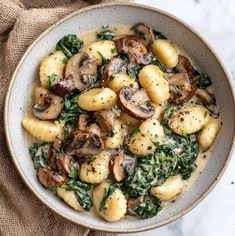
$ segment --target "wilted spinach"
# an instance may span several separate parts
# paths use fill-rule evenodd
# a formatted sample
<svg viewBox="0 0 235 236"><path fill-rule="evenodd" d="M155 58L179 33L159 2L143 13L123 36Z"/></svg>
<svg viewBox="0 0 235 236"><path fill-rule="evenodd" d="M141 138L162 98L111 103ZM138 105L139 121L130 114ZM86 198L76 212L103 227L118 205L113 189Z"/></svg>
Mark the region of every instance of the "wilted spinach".
<svg viewBox="0 0 235 236"><path fill-rule="evenodd" d="M162 32L154 30L153 29L154 36L159 39L167 39L167 37L166 36L162 34Z"/></svg>
<svg viewBox="0 0 235 236"><path fill-rule="evenodd" d="M77 180L71 180L66 183L65 188L68 191L74 191L76 197L79 203L84 210L89 211L93 205L92 200L90 196L87 192L87 191L91 190L91 185L89 184L87 184Z"/></svg>
<svg viewBox="0 0 235 236"><path fill-rule="evenodd" d="M41 143L35 143L29 148L29 152L33 161L34 165L34 166L37 170L39 168L44 168L48 166L48 151L51 145L49 143L43 142Z"/></svg>
<svg viewBox="0 0 235 236"><path fill-rule="evenodd" d="M168 104L165 108L163 113L164 115L162 121L161 119L161 124L166 127L169 127L169 122L171 115L175 108L175 105L171 104Z"/></svg>
<svg viewBox="0 0 235 236"><path fill-rule="evenodd" d="M196 167L195 161L198 153L198 144L195 135L180 136L172 133L173 132L169 131L165 134L166 138L162 146L158 143L153 143L158 147L155 153L146 157L139 157L137 160L137 164L135 170L129 174L124 182L124 189L129 197L137 197L143 195L147 195L150 188L157 185L162 185L166 179L170 176L177 175L181 175L183 179L188 179L193 171Z"/></svg>
<svg viewBox="0 0 235 236"><path fill-rule="evenodd" d="M108 189L109 190L105 189L104 195L100 203L99 212L100 210L100 212L105 210L106 209L106 205L107 201L112 194L118 187L118 185L113 183L111 184L110 184Z"/></svg>
<svg viewBox="0 0 235 236"><path fill-rule="evenodd" d="M57 49L61 51L69 58L74 54L75 54L84 46L84 42L80 40L77 36L77 35L70 34L63 37L63 38L59 40L56 46L56 50Z"/></svg>
<svg viewBox="0 0 235 236"><path fill-rule="evenodd" d="M154 57L153 58L151 62L151 64L158 66L164 73L167 73L168 72L166 68L161 64L161 62Z"/></svg>
<svg viewBox="0 0 235 236"><path fill-rule="evenodd" d="M128 208L127 213L129 215L137 217L144 219L147 219L153 217L162 209L160 205L159 201L156 197L148 195L146 197L145 195L143 202L138 205L135 206L131 208Z"/></svg>
<svg viewBox="0 0 235 236"><path fill-rule="evenodd" d="M64 126L66 133L69 133L76 128L77 124L77 119L80 114L82 114L87 113L79 107L77 103L77 99L78 95L74 94L69 94L65 96L63 100L64 103L64 107L59 117L58 118L59 123L63 126Z"/></svg>
<svg viewBox="0 0 235 236"><path fill-rule="evenodd" d="M193 69L194 73L195 73L196 77L198 84L197 82L197 87L201 89L205 89L206 88L212 84L210 77L206 75L203 73L201 73L195 69Z"/></svg>
<svg viewBox="0 0 235 236"><path fill-rule="evenodd" d="M110 30L106 29L105 28L104 26L103 28L104 30L98 33L97 32L96 38L99 40L112 40L114 36L114 32Z"/></svg>

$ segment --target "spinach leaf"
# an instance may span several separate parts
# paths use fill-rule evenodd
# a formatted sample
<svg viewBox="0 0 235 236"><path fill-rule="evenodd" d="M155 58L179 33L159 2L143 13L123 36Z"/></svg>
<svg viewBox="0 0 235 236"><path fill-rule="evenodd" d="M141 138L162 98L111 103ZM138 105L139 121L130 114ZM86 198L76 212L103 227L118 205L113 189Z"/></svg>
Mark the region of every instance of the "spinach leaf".
<svg viewBox="0 0 235 236"><path fill-rule="evenodd" d="M81 189L76 191L75 190L75 195L77 199L79 202L79 203L84 210L89 211L93 205L91 197L83 190Z"/></svg>
<svg viewBox="0 0 235 236"><path fill-rule="evenodd" d="M74 54L78 53L79 50L84 46L84 42L80 40L77 36L77 35L70 34L63 37L63 38L59 40L56 46L56 50L57 49L61 51L69 58Z"/></svg>
<svg viewBox="0 0 235 236"><path fill-rule="evenodd" d="M168 104L165 108L163 114L164 114L163 119L161 122L162 125L166 127L169 127L169 122L171 115L175 108L175 105L171 104Z"/></svg>
<svg viewBox="0 0 235 236"><path fill-rule="evenodd" d="M84 210L89 211L93 205L92 200L88 193L86 192L89 191L91 189L91 185L89 184L87 184L77 180L71 180L66 183L65 188L68 191L74 191L76 197L79 203Z"/></svg>
<svg viewBox="0 0 235 236"><path fill-rule="evenodd" d="M54 73L48 76L48 84L49 88L50 88L56 79L56 76L58 76Z"/></svg>
<svg viewBox="0 0 235 236"><path fill-rule="evenodd" d="M29 152L33 162L34 166L36 169L40 168L44 168L48 166L48 154L49 148L52 146L48 143L44 142L40 143L35 143L29 148Z"/></svg>
<svg viewBox="0 0 235 236"><path fill-rule="evenodd" d="M128 208L127 213L129 215L137 217L144 219L152 218L153 217L162 209L160 205L159 201L156 197L148 195L146 197L145 195L143 202L138 205L137 205L132 208Z"/></svg>
<svg viewBox="0 0 235 236"><path fill-rule="evenodd" d="M161 70L162 71L165 73L169 72L168 71L161 63L161 62L154 57L151 62L151 64L158 66Z"/></svg>
<svg viewBox="0 0 235 236"><path fill-rule="evenodd" d="M153 29L154 36L159 39L167 39L167 37L166 36L162 34L162 32L154 30Z"/></svg>
<svg viewBox="0 0 235 236"><path fill-rule="evenodd" d="M124 182L124 190L129 197L137 197L143 195L147 195L150 188L157 185L162 185L169 176L181 175L183 179L188 179L196 167L195 161L198 153L198 145L196 135L193 134L191 135L180 136L175 134L170 131L166 131L165 135L166 137L163 144L161 145L158 143L153 143L158 147L155 153L146 157L139 157L137 160L137 164L135 170L129 174Z"/></svg>
<svg viewBox="0 0 235 236"><path fill-rule="evenodd" d="M109 190L105 189L104 195L101 201L99 209L100 212L105 210L106 209L106 205L107 201L112 194L118 187L118 185L116 184L110 184L109 188L107 189Z"/></svg>
<svg viewBox="0 0 235 236"><path fill-rule="evenodd" d="M110 30L107 29L102 31L98 33L97 32L96 38L99 40L112 40L114 36L114 32L113 32ZM104 29L106 28L104 27L103 27Z"/></svg>
<svg viewBox="0 0 235 236"><path fill-rule="evenodd" d="M143 67L143 65L139 65L132 67L128 66L128 74L130 78L135 79L137 78L140 71Z"/></svg>
<svg viewBox="0 0 235 236"><path fill-rule="evenodd" d="M196 76L197 82L198 80L197 87L201 89L205 89L206 88L212 84L210 77L206 75L203 73L201 73L195 69L193 69L194 72Z"/></svg>
<svg viewBox="0 0 235 236"><path fill-rule="evenodd" d="M64 126L66 134L70 133L70 132L76 128L77 124L77 119L80 114L82 114L87 113L79 107L77 103L77 99L78 95L74 94L66 94L63 101L64 103L64 107L59 117L58 118L59 123L63 126Z"/></svg>

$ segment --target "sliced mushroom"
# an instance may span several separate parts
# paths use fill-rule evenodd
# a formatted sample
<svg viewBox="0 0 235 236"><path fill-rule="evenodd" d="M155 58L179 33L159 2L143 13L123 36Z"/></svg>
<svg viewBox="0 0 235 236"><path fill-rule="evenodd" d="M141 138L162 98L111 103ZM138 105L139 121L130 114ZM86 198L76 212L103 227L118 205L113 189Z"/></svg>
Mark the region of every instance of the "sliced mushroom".
<svg viewBox="0 0 235 236"><path fill-rule="evenodd" d="M179 104L183 103L187 101L193 96L195 92L197 87L195 82L194 80L190 80L188 74L184 72L180 72L182 73L177 73L173 75L173 76L169 78L170 93L170 97L171 101L177 104Z"/></svg>
<svg viewBox="0 0 235 236"><path fill-rule="evenodd" d="M179 55L178 59L178 63L176 67L175 66L175 71L181 73L179 72L184 72L188 74L190 78L191 77L193 76L193 67L191 63L188 58L184 57L186 56Z"/></svg>
<svg viewBox="0 0 235 236"><path fill-rule="evenodd" d="M63 155L59 156L59 157L56 162L58 169L61 173L68 174L71 172L73 166L72 159L73 161L73 157L68 155Z"/></svg>
<svg viewBox="0 0 235 236"><path fill-rule="evenodd" d="M90 121L90 116L87 114L81 114L78 119L78 128L81 130L87 130L88 124Z"/></svg>
<svg viewBox="0 0 235 236"><path fill-rule="evenodd" d="M78 121L78 128L81 130L85 130L98 135L99 136L101 136L101 130L97 123L91 123L92 121L89 115L87 114L83 114L79 116Z"/></svg>
<svg viewBox="0 0 235 236"><path fill-rule="evenodd" d="M63 99L60 97L50 92L43 88L39 87L37 88L37 92L40 91L40 94L37 96L36 101L32 108L34 116L35 116L42 120L49 120L56 119L59 115L61 112L63 108Z"/></svg>
<svg viewBox="0 0 235 236"><path fill-rule="evenodd" d="M125 54L127 55L129 60L132 65L140 64L144 65L149 64L152 58L145 45L142 40L135 36L131 35L126 35L124 36L119 36L114 38L113 40L115 43L117 50L119 54Z"/></svg>
<svg viewBox="0 0 235 236"><path fill-rule="evenodd" d="M150 45L154 40L154 35L152 29L148 27L142 23L139 23L133 27L132 28L134 31L137 37L141 38L145 43L146 45Z"/></svg>
<svg viewBox="0 0 235 236"><path fill-rule="evenodd" d="M144 196L139 196L139 197L131 199L128 199L127 206L128 209L133 209L137 208L140 204L144 202Z"/></svg>
<svg viewBox="0 0 235 236"><path fill-rule="evenodd" d="M201 89L197 89L195 93L197 97L199 97L201 101L202 101L204 105L208 105L212 104L213 100L213 95L208 92L207 90Z"/></svg>
<svg viewBox="0 0 235 236"><path fill-rule="evenodd" d="M123 168L124 155L123 151L119 151L115 156L114 159L111 160L110 165L110 171L112 179L117 182L120 182L125 179L126 176L124 166Z"/></svg>
<svg viewBox="0 0 235 236"><path fill-rule="evenodd" d="M63 146L66 153L66 154L70 155L74 155L78 157L79 158L84 157L88 157L97 155L103 150L104 146L103 139L102 141L101 137L96 134L90 132L77 129L70 133L65 142Z"/></svg>
<svg viewBox="0 0 235 236"><path fill-rule="evenodd" d="M48 151L48 166L51 170L55 171L59 171L58 170L56 162L57 159L56 158L57 154L55 149L51 147L50 147Z"/></svg>
<svg viewBox="0 0 235 236"><path fill-rule="evenodd" d="M102 111L96 112L94 114L94 117L98 123L101 128L103 132L108 133L113 130L115 119L115 113L111 110L106 110Z"/></svg>
<svg viewBox="0 0 235 236"><path fill-rule="evenodd" d="M131 89L130 87L124 86L119 92L119 102L121 107L123 111L127 112L133 117L139 120L144 120L149 118L154 115L155 111L155 108L151 105L149 96L147 94L144 89L140 89L138 90L134 93Z"/></svg>
<svg viewBox="0 0 235 236"><path fill-rule="evenodd" d="M68 179L65 175L55 172L48 168L40 168L37 175L39 180L42 184L43 186L47 188L48 187L58 187L63 185Z"/></svg>
<svg viewBox="0 0 235 236"><path fill-rule="evenodd" d="M107 80L113 75L118 73L121 74L126 74L127 70L127 63L121 59L119 58L115 58L111 60L110 61L109 63L105 65L103 72L101 81L101 85L102 87L106 87Z"/></svg>
<svg viewBox="0 0 235 236"><path fill-rule="evenodd" d="M77 54L74 54L68 61L66 65L65 72L65 77L60 80L56 84L52 86L52 90L56 92L57 90L59 95L64 95L70 92L75 91L73 90L83 91L88 88L92 85L92 78L96 75L98 63L98 61L92 58L85 52L82 51Z"/></svg>

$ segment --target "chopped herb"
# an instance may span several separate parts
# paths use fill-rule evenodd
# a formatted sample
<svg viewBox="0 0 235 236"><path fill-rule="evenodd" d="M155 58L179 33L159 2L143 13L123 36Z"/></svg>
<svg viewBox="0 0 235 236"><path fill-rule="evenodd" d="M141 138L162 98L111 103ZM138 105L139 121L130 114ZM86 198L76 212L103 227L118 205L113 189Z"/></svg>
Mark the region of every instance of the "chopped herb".
<svg viewBox="0 0 235 236"><path fill-rule="evenodd" d="M168 72L166 68L162 65L160 61L155 58L153 58L151 62L151 64L158 66L164 73L167 73Z"/></svg>
<svg viewBox="0 0 235 236"><path fill-rule="evenodd" d="M132 133L132 135L139 133L140 133L140 129L135 129Z"/></svg>
<svg viewBox="0 0 235 236"><path fill-rule="evenodd" d="M97 159L95 158L97 157L93 156L88 160L88 164L89 164L95 161Z"/></svg>
<svg viewBox="0 0 235 236"><path fill-rule="evenodd" d="M57 49L61 51L69 58L74 54L78 53L79 50L84 46L84 42L79 39L76 35L68 34L70 35L65 36L61 39L58 42L56 46L56 50Z"/></svg>
<svg viewBox="0 0 235 236"><path fill-rule="evenodd" d="M204 118L206 118L208 113L206 110L204 113Z"/></svg>
<svg viewBox="0 0 235 236"><path fill-rule="evenodd" d="M103 65L108 64L110 60L106 58L99 52L98 52L102 58L102 63Z"/></svg>
<svg viewBox="0 0 235 236"><path fill-rule="evenodd" d="M114 36L114 32L113 32L110 30L105 30L103 31L102 31L98 33L97 32L96 38L99 40L112 40Z"/></svg>
<svg viewBox="0 0 235 236"><path fill-rule="evenodd" d="M136 156L131 152L128 150L128 148L122 145L120 145L120 149L124 151L124 155L125 154L129 156L134 157Z"/></svg>
<svg viewBox="0 0 235 236"><path fill-rule="evenodd" d="M134 67L128 67L128 74L130 77L131 78L135 79L135 77L136 79L140 71L143 67L142 65L138 65Z"/></svg>
<svg viewBox="0 0 235 236"><path fill-rule="evenodd" d="M112 109L113 107L114 109L119 111L120 109L118 105L113 105Z"/></svg>
<svg viewBox="0 0 235 236"><path fill-rule="evenodd" d="M151 150L152 148L152 146L148 146L147 149L147 150Z"/></svg>
<svg viewBox="0 0 235 236"><path fill-rule="evenodd" d="M169 127L169 122L171 115L173 112L175 108L176 107L172 104L168 104L164 110L164 114L163 119L161 122L162 125L166 127Z"/></svg>
<svg viewBox="0 0 235 236"><path fill-rule="evenodd" d="M116 54L117 52L116 48L111 48L111 52L112 54Z"/></svg>
<svg viewBox="0 0 235 236"><path fill-rule="evenodd" d="M62 58L61 61L62 64L67 64L68 59L66 58Z"/></svg>
<svg viewBox="0 0 235 236"><path fill-rule="evenodd" d="M114 130L111 130L109 135L110 137L114 137L116 133Z"/></svg>
<svg viewBox="0 0 235 236"><path fill-rule="evenodd" d="M76 179L78 177L78 173L76 168L73 168L71 172L69 173L69 177L73 179Z"/></svg>
<svg viewBox="0 0 235 236"><path fill-rule="evenodd" d="M128 63L129 61L128 57L126 55L122 54L118 54L117 57Z"/></svg>
<svg viewBox="0 0 235 236"><path fill-rule="evenodd" d="M131 143L132 144L137 140L135 139L133 139Z"/></svg>
<svg viewBox="0 0 235 236"><path fill-rule="evenodd" d="M57 74L52 73L54 74L48 76L48 83L49 89L55 81L56 79Z"/></svg>
<svg viewBox="0 0 235 236"><path fill-rule="evenodd" d="M116 184L112 184L114 183L110 184L108 190L105 188L104 193L104 195L100 203L99 211L101 212L105 210L106 209L106 205L107 201L111 196L113 193L118 187L118 185Z"/></svg>

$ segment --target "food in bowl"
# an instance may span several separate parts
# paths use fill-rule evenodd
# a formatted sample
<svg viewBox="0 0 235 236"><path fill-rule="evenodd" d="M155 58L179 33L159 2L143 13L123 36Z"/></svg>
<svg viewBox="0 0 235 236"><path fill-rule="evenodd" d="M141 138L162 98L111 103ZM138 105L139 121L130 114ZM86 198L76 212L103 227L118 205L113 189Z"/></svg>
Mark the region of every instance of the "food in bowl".
<svg viewBox="0 0 235 236"><path fill-rule="evenodd" d="M145 219L153 217L164 207L165 203L174 201L186 188L187 183L197 167L196 163L199 156L207 153L214 141L221 125L219 111L213 91L210 78L201 72L187 55L163 34L140 23L134 26L118 25L102 28L79 37L75 35L66 35L57 43L55 51L43 58L39 67L39 84L33 89L33 107L22 120L22 124L26 131L38 141L31 143L29 149L40 182L46 188L53 191L71 207L78 211L90 211L93 206L97 215L110 222L118 221L127 215Z"/></svg>

